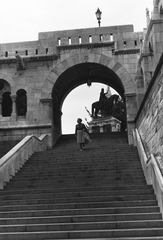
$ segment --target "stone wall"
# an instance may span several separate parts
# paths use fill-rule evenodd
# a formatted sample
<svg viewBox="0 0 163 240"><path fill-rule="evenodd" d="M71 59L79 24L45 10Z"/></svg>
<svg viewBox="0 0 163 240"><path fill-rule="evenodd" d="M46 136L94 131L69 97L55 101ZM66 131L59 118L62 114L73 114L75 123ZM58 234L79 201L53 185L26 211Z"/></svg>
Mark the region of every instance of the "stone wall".
<svg viewBox="0 0 163 240"><path fill-rule="evenodd" d="M139 110L138 114L136 118L136 126L139 132L145 148L147 154L149 157L152 152L152 154L156 154L160 153L163 154L163 123L162 125L163 117L163 63L163 53L162 55L155 71L153 78L150 83L146 93L145 97Z"/></svg>
<svg viewBox="0 0 163 240"><path fill-rule="evenodd" d="M11 92L12 104L13 104L11 117L6 118L0 113L0 126L4 133L12 138L22 137L26 133L31 133L32 131L35 133L44 133L44 129L38 126L45 125L49 130L49 125L51 125L53 129L52 122L52 107L51 100L54 83L55 85L54 77L50 77L56 75L52 70L57 66L62 66L66 72L67 68L64 65L64 60L69 58L74 55L92 54L92 56L100 56L101 59L105 59L105 55L110 59L108 64L99 61L99 64L108 66L116 75L119 72L121 82L121 75L125 75L124 84L130 83L127 89L127 93L135 94L135 89L134 80L137 68L138 56L140 52L141 42L143 36L141 32L135 33L133 30L133 25L125 25L123 26L117 26L94 28L85 29L67 30L50 32L40 33L37 41L13 43L0 44L0 81L6 82L10 92ZM27 97L27 110L24 121L19 121L19 118L13 110L15 109L14 105L16 100L16 95L18 90L25 90ZM18 54L23 60L25 65L25 69L19 69L15 54ZM0 90L0 100L2 101L4 91L6 91L6 87L2 90ZM133 118L129 120L133 121L135 114L136 106L134 106ZM59 74L57 71L57 76L62 73L62 69L59 69ZM93 59L94 63L98 63L98 59ZM29 131L23 130L22 125L26 130L29 126ZM5 137L3 133L0 138ZM120 87L125 89L125 85ZM9 128L15 129L15 132ZM17 130L17 137L16 134L16 128Z"/></svg>

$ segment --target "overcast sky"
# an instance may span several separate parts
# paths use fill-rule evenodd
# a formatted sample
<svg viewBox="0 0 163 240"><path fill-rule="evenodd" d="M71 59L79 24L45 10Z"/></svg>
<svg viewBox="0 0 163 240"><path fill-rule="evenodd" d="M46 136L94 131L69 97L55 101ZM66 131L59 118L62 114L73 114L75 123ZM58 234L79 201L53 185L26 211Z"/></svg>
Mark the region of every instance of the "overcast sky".
<svg viewBox="0 0 163 240"><path fill-rule="evenodd" d="M148 8L150 14L153 9L153 0L84 0L80 1L74 0L30 0L26 1L22 0L0 0L1 4L0 23L0 43L16 42L37 40L39 32L86 28L98 27L98 25L95 13L98 7L102 12L101 26L108 26L133 24L135 32L141 32L146 26L146 8ZM62 124L63 133L73 133L77 117L83 118L83 123L86 117L89 121L89 116L85 109L85 105L90 110L92 102L97 101L99 97L99 93L101 89L101 85L94 84L90 88L86 86L78 87L69 94L64 103L62 110L63 111Z"/></svg>
<svg viewBox="0 0 163 240"><path fill-rule="evenodd" d="M102 12L101 26L108 26L128 24L134 24L134 31L142 31L146 26L146 8L149 8L149 12L152 12L153 0L84 0L80 1L74 0L30 0L26 1L22 0L0 0L1 11L0 16L0 28L1 32L0 37L0 43L26 41L37 40L39 32L53 31L70 29L85 28L96 27L98 26L95 14L98 7Z"/></svg>

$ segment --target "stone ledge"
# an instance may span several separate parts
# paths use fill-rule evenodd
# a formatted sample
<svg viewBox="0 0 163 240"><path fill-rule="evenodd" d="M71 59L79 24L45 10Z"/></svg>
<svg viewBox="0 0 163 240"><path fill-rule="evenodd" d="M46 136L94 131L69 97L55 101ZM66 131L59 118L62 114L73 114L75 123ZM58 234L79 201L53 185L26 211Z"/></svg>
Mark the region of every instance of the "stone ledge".
<svg viewBox="0 0 163 240"><path fill-rule="evenodd" d="M3 126L5 127L0 126L0 129L1 131L6 130L15 130L22 129L26 129L33 128L31 129L35 128L33 129L40 128L47 128L51 127L51 126L50 122L49 124L44 124L30 125L16 126Z"/></svg>
<svg viewBox="0 0 163 240"><path fill-rule="evenodd" d="M103 47L114 46L115 41L107 41L107 42L91 43L84 43L83 45L83 43L67 45L60 45L56 46L57 50L60 51L64 50L79 49L86 48L88 49L99 48Z"/></svg>
<svg viewBox="0 0 163 240"><path fill-rule="evenodd" d="M135 49L135 48L131 49L125 49L115 50L114 53L116 55L132 54L135 54L140 53L140 49L138 48Z"/></svg>
<svg viewBox="0 0 163 240"><path fill-rule="evenodd" d="M58 54L54 54L50 55L46 54L48 55L44 55L28 56L22 56L22 60L23 59L25 63L28 62L46 61L51 60L57 60L58 58ZM4 58L0 58L0 64L6 64L13 63L17 63L17 59L14 57L10 58L6 57Z"/></svg>

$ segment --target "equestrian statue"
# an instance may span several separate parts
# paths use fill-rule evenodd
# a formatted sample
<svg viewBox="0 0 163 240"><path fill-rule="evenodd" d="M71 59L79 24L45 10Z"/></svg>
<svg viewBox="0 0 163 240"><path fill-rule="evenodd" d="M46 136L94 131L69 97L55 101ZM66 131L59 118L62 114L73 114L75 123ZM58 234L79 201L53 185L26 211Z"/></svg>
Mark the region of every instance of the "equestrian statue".
<svg viewBox="0 0 163 240"><path fill-rule="evenodd" d="M115 94L111 95L108 99L105 95L108 93L105 94L104 91L104 89L101 89L100 97L99 101L93 103L92 106L92 112L91 116L94 118L97 118L98 116L99 111L101 112L101 116L105 117L106 116L110 116L112 115L112 111L114 104L116 104L117 103L119 99L119 95Z"/></svg>

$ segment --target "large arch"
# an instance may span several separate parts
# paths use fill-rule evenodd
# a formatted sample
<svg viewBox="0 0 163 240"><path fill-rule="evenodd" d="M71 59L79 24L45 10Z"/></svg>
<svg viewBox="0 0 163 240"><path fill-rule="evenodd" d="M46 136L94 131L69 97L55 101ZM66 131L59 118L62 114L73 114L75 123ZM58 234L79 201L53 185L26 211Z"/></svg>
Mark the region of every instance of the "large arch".
<svg viewBox="0 0 163 240"><path fill-rule="evenodd" d="M51 91L53 88L54 83L56 82L60 75L64 73L65 71L73 66L83 63L96 63L105 66L114 72L122 82L126 94L131 93L136 93L136 90L134 81L131 76L124 67L120 63L109 57L102 54L95 54L91 53L87 55L83 53L84 54L76 54L67 58L64 60L57 63L49 74L44 84L42 94L42 98L47 98L51 97Z"/></svg>
<svg viewBox="0 0 163 240"><path fill-rule="evenodd" d="M61 108L64 100L68 93L81 84L95 82L100 82L108 85L112 87L125 99L125 96L136 95L136 91L135 84L131 76L125 68L120 63L109 57L102 54L95 53L91 53L87 54L83 53L84 54L76 54L65 59L65 60L57 62L57 63L47 77L42 90L42 98L51 98L52 96L53 106L52 133L54 143L57 139L61 133Z"/></svg>

